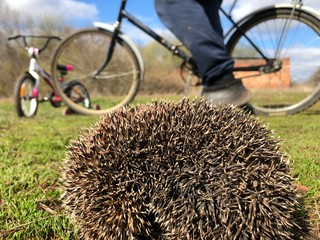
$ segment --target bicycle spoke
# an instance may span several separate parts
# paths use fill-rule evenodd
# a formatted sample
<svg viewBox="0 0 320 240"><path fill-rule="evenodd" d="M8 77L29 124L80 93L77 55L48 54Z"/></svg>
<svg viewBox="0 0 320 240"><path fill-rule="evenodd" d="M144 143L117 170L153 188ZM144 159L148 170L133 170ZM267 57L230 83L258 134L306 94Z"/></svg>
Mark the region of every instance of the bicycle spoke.
<svg viewBox="0 0 320 240"><path fill-rule="evenodd" d="M252 102L256 113L265 114L289 114L298 112L308 107L317 101L320 97L320 30L317 18L312 19L303 14L294 12L289 9L277 9L270 12L266 11L260 15L255 16L242 26L246 34L264 54L276 60L281 61L282 65L280 70L270 73L266 73L257 77L251 77L255 74L251 72L236 73L236 76L243 79L246 87L250 89L253 95ZM230 39L228 45L236 64L246 65L250 66L262 61L257 59L258 54L244 36L242 32L238 31Z"/></svg>
<svg viewBox="0 0 320 240"><path fill-rule="evenodd" d="M110 60L106 66L103 65L109 50L111 35L109 32L93 28L82 30L72 35L59 46L57 53L54 57L52 65L57 64L73 64L74 70L64 78L66 82L75 79L84 85L89 90L91 106L99 106L99 111L93 108L88 110L76 105L62 94L63 100L72 108L76 111L86 114L100 114L109 109L114 109L129 103L134 96L139 85L140 76L141 72L138 65L137 60L133 52L127 44L122 40L116 39L113 53ZM79 49L84 49L84 51L79 51Z"/></svg>

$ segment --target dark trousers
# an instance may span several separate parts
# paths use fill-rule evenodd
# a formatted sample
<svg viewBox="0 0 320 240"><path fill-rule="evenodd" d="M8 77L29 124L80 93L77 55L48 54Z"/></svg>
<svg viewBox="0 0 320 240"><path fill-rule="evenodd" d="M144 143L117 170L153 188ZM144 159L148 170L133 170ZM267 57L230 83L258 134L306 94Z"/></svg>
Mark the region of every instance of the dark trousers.
<svg viewBox="0 0 320 240"><path fill-rule="evenodd" d="M223 32L218 11L221 4L222 0L155 0L155 7L160 19L172 32L190 51L197 64L200 73L206 85L210 85L232 74L233 60L227 54L223 38Z"/></svg>

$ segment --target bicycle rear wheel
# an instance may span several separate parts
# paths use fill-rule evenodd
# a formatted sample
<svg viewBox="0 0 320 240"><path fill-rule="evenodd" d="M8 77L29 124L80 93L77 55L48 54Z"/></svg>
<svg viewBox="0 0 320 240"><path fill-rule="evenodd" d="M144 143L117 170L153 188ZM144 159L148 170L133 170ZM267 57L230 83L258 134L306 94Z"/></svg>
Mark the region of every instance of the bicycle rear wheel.
<svg viewBox="0 0 320 240"><path fill-rule="evenodd" d="M319 19L300 9L296 9L292 15L292 8L275 8L263 11L256 14L240 25L239 29L235 31L228 41L227 46L229 53L235 60L235 67L242 67L257 64L257 65L266 64L265 60L261 58L261 55L249 42L244 35L248 36L264 55L271 59L280 60L281 70L271 73L260 74L256 72L236 72L235 75L243 80L244 84L252 93L252 99L250 103L255 114L268 115L283 115L294 114L304 110L318 101L320 97L320 23Z"/></svg>
<svg viewBox="0 0 320 240"><path fill-rule="evenodd" d="M90 109L91 107L90 96L88 91L85 86L76 80L74 80L68 82L68 86L65 86L64 92L68 97L70 99L79 105L81 105L87 109Z"/></svg>
<svg viewBox="0 0 320 240"><path fill-rule="evenodd" d="M84 29L73 34L60 43L54 54L51 66L52 77L56 90L63 100L70 108L79 113L89 115L101 114L107 112L112 111L122 106L128 105L136 95L139 87L141 70L138 61L133 51L128 44L119 37L116 39L116 43L112 57L110 61L99 74L96 74L98 69L102 67L108 53L112 35L110 32L96 28ZM90 95L90 101L91 109L82 104L78 104L63 91L63 87L59 79L59 72L57 69L58 64L67 65L72 65L73 69L64 78L64 84L75 79L87 89Z"/></svg>

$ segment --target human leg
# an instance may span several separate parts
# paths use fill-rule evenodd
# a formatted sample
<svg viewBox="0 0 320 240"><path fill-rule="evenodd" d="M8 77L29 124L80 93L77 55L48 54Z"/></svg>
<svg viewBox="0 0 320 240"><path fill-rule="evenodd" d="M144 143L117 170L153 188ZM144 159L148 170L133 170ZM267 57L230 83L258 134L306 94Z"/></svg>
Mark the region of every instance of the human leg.
<svg viewBox="0 0 320 240"><path fill-rule="evenodd" d="M220 79L228 75L232 74L233 61L227 54L223 39L223 31L221 27L218 10L222 1L216 1L176 0L155 0L156 8L158 15L163 22L175 35L191 52L198 66L201 76L206 84L211 85L215 80Z"/></svg>
<svg viewBox="0 0 320 240"><path fill-rule="evenodd" d="M191 52L196 62L201 76L204 82L204 88L202 94L217 103L225 104L226 103L233 103L240 105L248 101L249 97L247 90L243 86L241 81L234 78L232 71L234 62L232 58L228 56L225 46L223 36L223 31L221 25L219 14L219 8L221 4L222 0L155 0L155 4L158 15L163 22L175 35ZM239 98L238 101L234 101L235 97ZM238 92L242 92L239 96Z"/></svg>

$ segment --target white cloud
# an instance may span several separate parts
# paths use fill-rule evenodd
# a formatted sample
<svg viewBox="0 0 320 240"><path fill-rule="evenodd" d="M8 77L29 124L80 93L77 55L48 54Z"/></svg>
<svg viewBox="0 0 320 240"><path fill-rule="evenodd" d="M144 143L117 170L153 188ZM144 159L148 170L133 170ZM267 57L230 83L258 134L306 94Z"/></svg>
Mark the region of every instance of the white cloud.
<svg viewBox="0 0 320 240"><path fill-rule="evenodd" d="M131 24L124 24L122 29L125 35L128 35L134 42L138 44L142 44L142 45L151 41L153 39L136 27ZM172 33L168 30L165 28L159 27L153 26L155 27L151 27L154 32L155 30L155 32L169 41L173 41L174 37Z"/></svg>
<svg viewBox="0 0 320 240"><path fill-rule="evenodd" d="M5 0L9 7L20 12L20 13L27 14L37 17L38 16L43 16L44 14L48 14L52 15L61 16L68 20L76 19L83 20L92 20L98 17L99 12L97 8L94 4L90 4L74 0L15 0Z"/></svg>
<svg viewBox="0 0 320 240"><path fill-rule="evenodd" d="M163 24L159 23L152 18L134 14L135 17L158 34L166 39L170 40L174 39L174 36ZM125 22L122 26L122 29L124 33L134 40L134 42L138 43L139 44L144 44L151 41L152 39L151 37L130 23Z"/></svg>
<svg viewBox="0 0 320 240"><path fill-rule="evenodd" d="M294 66L291 71L292 71L293 81L298 82L303 82L303 79L308 80L319 70L320 62L320 48L313 48L311 47L309 48L305 47L307 48L303 48L295 49L296 48L289 49L285 49L283 50L291 53L291 59Z"/></svg>
<svg viewBox="0 0 320 240"><path fill-rule="evenodd" d="M289 4L293 2L290 0L285 0L281 1L277 0L265 0L261 1L253 0L239 0L236 5L233 12L233 16L235 19L239 19L250 13L254 11L262 8L268 6L275 5L273 4L285 3ZM303 2L304 6L308 6L313 8L319 11L319 15L320 13L320 1L318 0L303 0ZM223 7L227 9L235 1L233 0L225 0L223 3Z"/></svg>
<svg viewBox="0 0 320 240"><path fill-rule="evenodd" d="M22 13L27 13L36 17L46 14L54 15L58 17L62 17L69 21L76 23L83 21L90 26L92 22L101 19L99 16L99 11L97 7L94 3L89 4L79 0L4 0L11 8L19 11ZM291 3L291 0L265 0L261 1L255 0L238 0L233 12L233 16L235 20L239 19L244 16L260 8L280 2ZM171 36L168 30L163 25L159 24L159 20L149 17L139 15L134 15L148 26L149 26L162 36ZM136 28L129 24L125 24L123 29L125 33L131 37L139 43L144 43L150 41L150 37ZM304 0L304 5L312 7L320 11L320 0ZM223 6L227 11L234 1L234 0L223 0ZM227 31L228 27L224 26ZM99 1L103 0L96 0Z"/></svg>

